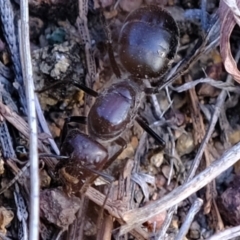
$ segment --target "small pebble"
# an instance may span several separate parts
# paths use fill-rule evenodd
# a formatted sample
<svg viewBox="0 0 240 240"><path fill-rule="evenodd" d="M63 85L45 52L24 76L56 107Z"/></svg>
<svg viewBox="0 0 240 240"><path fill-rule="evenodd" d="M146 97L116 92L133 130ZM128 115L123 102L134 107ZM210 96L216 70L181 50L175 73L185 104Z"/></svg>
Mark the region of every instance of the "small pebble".
<svg viewBox="0 0 240 240"><path fill-rule="evenodd" d="M186 154L187 154L191 153L194 149L195 148L194 143L193 137L191 133L184 133L178 138L176 147L179 155L182 156Z"/></svg>
<svg viewBox="0 0 240 240"><path fill-rule="evenodd" d="M44 169L40 171L40 185L42 188L49 187L51 182L51 178L50 177L46 171L46 169L45 171Z"/></svg>
<svg viewBox="0 0 240 240"><path fill-rule="evenodd" d="M168 178L171 177L172 180L173 176L174 178L175 172L173 168L172 171L171 176L170 176L169 176L171 171L171 170L170 166L166 165L165 164L162 168L162 172L165 178L170 179Z"/></svg>
<svg viewBox="0 0 240 240"><path fill-rule="evenodd" d="M200 226L195 220L191 225L189 233L190 239L199 239L200 237Z"/></svg>
<svg viewBox="0 0 240 240"><path fill-rule="evenodd" d="M158 174L155 179L155 183L156 187L160 189L165 185L167 181L165 177L161 174Z"/></svg>
<svg viewBox="0 0 240 240"><path fill-rule="evenodd" d="M150 163L154 165L154 166L158 168L162 165L164 158L163 152L158 152L160 153L154 154L155 155L151 156L150 161Z"/></svg>

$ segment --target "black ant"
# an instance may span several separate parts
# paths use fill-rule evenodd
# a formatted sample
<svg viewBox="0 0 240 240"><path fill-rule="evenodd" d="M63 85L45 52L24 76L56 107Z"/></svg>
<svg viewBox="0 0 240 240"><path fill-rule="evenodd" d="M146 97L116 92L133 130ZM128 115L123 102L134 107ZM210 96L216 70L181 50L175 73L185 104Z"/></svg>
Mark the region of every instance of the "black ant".
<svg viewBox="0 0 240 240"><path fill-rule="evenodd" d="M121 137L123 132L131 127L135 121L157 141L161 147L165 146L164 140L153 131L138 115L139 107L143 97L145 88L142 83L143 78L154 78L165 74L176 52L178 44L179 36L178 28L172 16L160 7L154 6L148 6L136 10L128 16L122 28L119 39L119 55L121 63L131 75L130 77L113 84L99 94L91 89L83 85L74 84L87 93L96 98L95 102L91 108L88 117L69 117L64 124L63 131L66 137L61 147L61 154L70 157L66 160L61 160L57 167L67 192L73 194L79 192L86 180L93 176L93 173L101 170L118 157L126 146L126 142ZM113 142L118 144L121 148L112 157L108 158L108 152L102 144L100 144L106 142ZM67 131L67 127L70 122L76 122L88 125L87 126L89 136L77 129ZM115 65L113 60L113 69L119 69ZM119 75L120 71L117 70L115 74Z"/></svg>

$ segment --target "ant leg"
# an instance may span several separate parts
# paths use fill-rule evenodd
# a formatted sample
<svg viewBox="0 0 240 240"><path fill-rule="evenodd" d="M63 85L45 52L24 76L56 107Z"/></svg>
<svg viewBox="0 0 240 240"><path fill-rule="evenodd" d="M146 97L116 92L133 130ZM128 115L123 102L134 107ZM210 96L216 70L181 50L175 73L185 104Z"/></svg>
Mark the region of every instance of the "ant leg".
<svg viewBox="0 0 240 240"><path fill-rule="evenodd" d="M91 168L86 165L82 167L84 168L91 172L92 173L97 174L97 175L102 177L107 181L111 183L115 180L115 178L107 174L101 172L97 170ZM65 160L69 159L69 156L61 156L53 154L47 154L43 153L45 154L41 154L41 157L53 157L60 160ZM56 171L60 170L60 168L64 167L65 163L64 161L60 161L56 164L55 169Z"/></svg>
<svg viewBox="0 0 240 240"><path fill-rule="evenodd" d="M121 78L121 74L115 59L112 47L112 43L108 42L107 45L109 58L112 69L117 78Z"/></svg>
<svg viewBox="0 0 240 240"><path fill-rule="evenodd" d="M60 86L65 83L65 84L70 82L67 78L67 80L65 79L61 81L59 81L57 82L50 85L51 86L43 87L43 88L39 90L35 90L36 93L40 93L39 94L52 89Z"/></svg>
<svg viewBox="0 0 240 240"><path fill-rule="evenodd" d="M159 143L162 149L164 149L166 144L164 140L150 128L148 124L139 117L136 117L136 120L139 125L151 136Z"/></svg>
<svg viewBox="0 0 240 240"><path fill-rule="evenodd" d="M100 176L106 180L107 181L111 183L115 180L115 178L109 175L93 169L87 166L84 166L84 168L85 168L89 171L98 175L99 176ZM105 166L104 167L105 169Z"/></svg>
<svg viewBox="0 0 240 240"><path fill-rule="evenodd" d="M105 209L104 208L106 204L110 194L112 190L113 185L113 181L108 187L108 189L103 203L100 209L100 212L98 216L96 227L97 227L97 231L96 240L106 239L110 239L109 234L113 228L113 220L111 216L112 215L107 214L106 213L104 217L104 213ZM107 232L106 230L107 228Z"/></svg>
<svg viewBox="0 0 240 240"><path fill-rule="evenodd" d="M108 54L111 66L113 71L117 78L121 78L121 74L118 66L115 59L112 46L112 38L111 31L104 15L103 14L103 9L101 12L101 16L102 24L104 27L105 34L107 39L107 46Z"/></svg>
<svg viewBox="0 0 240 240"><path fill-rule="evenodd" d="M39 153L39 158L47 158L45 157L55 158L61 160L65 159L69 159L69 157L67 156L63 156L50 153Z"/></svg>
<svg viewBox="0 0 240 240"><path fill-rule="evenodd" d="M98 95L98 93L92 89L87 87L86 85L77 83L75 82L73 82L73 85L82 90L86 93L93 97L97 97Z"/></svg>
<svg viewBox="0 0 240 240"><path fill-rule="evenodd" d="M105 168L108 168L112 163L113 161L117 159L117 158L123 151L127 146L127 144L125 140L122 138L120 137L113 142L121 147L120 148L120 149L110 157L105 165L104 169Z"/></svg>
<svg viewBox="0 0 240 240"><path fill-rule="evenodd" d="M98 96L98 93L92 89L87 87L86 85L74 82L70 82L69 80L64 80L59 82L58 82L51 85L45 88L40 89L42 90L37 90L34 92L41 93L42 93L46 91L59 86L63 84L72 84L83 91L91 96L96 97Z"/></svg>
<svg viewBox="0 0 240 240"><path fill-rule="evenodd" d="M72 123L70 122L75 123L73 122L85 125L87 124L87 117L83 116L73 116L66 118L65 123L65 124Z"/></svg>

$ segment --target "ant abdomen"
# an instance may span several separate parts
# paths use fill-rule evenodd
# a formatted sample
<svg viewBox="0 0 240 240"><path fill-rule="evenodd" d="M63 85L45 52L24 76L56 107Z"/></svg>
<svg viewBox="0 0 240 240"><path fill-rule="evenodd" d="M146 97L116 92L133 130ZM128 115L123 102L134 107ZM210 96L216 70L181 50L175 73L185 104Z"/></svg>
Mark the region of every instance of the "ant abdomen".
<svg viewBox="0 0 240 240"><path fill-rule="evenodd" d="M131 126L134 119L137 113L140 100L142 92L140 91L140 87L134 82L130 80L125 80L114 84L105 91L100 94L97 98L89 113L88 118L88 130L90 135L96 138L101 141L112 141L117 138L121 135L123 131Z"/></svg>
<svg viewBox="0 0 240 240"><path fill-rule="evenodd" d="M119 40L119 54L120 60L125 69L133 75L140 78L155 78L164 74L167 70L176 53L179 39L179 33L177 25L172 16L165 10L160 7L151 5L136 10L129 14L121 30Z"/></svg>

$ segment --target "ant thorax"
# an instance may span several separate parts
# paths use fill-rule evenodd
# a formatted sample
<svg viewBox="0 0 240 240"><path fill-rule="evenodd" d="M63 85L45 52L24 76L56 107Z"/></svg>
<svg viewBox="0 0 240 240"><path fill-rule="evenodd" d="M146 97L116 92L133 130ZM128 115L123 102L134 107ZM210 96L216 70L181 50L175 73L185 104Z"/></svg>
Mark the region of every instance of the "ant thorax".
<svg viewBox="0 0 240 240"><path fill-rule="evenodd" d="M136 116L142 98L143 92L141 89L141 87L132 80L127 79L116 83L115 83L108 88L103 91L97 98L89 113L88 120L88 131L91 136L98 139L99 141L106 142L112 141L116 139L121 136L122 132L131 127Z"/></svg>

